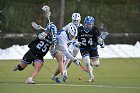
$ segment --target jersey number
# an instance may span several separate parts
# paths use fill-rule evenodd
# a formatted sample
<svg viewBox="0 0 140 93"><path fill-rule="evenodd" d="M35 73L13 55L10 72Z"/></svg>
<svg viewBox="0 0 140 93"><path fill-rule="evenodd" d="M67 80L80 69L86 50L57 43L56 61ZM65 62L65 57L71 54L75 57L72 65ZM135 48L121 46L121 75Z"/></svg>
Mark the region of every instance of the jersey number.
<svg viewBox="0 0 140 93"><path fill-rule="evenodd" d="M84 38L81 38L82 42L81 43L82 45L87 46L86 44L91 45L93 45L93 43L92 38L89 38L88 40ZM86 43L86 42L87 42L88 43Z"/></svg>
<svg viewBox="0 0 140 93"><path fill-rule="evenodd" d="M46 52L47 48L48 50L47 45L49 44L46 44L42 41L41 41L37 44L36 48L38 48L38 49L43 51L41 52Z"/></svg>

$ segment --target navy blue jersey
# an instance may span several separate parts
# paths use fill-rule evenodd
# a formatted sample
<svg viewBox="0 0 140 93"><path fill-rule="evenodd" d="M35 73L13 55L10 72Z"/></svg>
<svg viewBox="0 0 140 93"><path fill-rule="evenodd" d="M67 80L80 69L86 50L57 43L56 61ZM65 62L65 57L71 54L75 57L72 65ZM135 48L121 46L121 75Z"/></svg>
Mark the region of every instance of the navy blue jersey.
<svg viewBox="0 0 140 93"><path fill-rule="evenodd" d="M52 43L52 39L51 35L47 35L45 39L46 40L42 40L38 39L38 38L31 42L28 46L30 49L30 50L33 54L33 55L41 57L44 57L49 50L49 46L50 47Z"/></svg>
<svg viewBox="0 0 140 93"><path fill-rule="evenodd" d="M78 26L78 33L77 38L81 45L80 48L93 48L97 47L98 43L97 44L97 39L100 35L100 32L97 27L94 26L89 32L85 32L84 30L84 26L80 26L79 28Z"/></svg>

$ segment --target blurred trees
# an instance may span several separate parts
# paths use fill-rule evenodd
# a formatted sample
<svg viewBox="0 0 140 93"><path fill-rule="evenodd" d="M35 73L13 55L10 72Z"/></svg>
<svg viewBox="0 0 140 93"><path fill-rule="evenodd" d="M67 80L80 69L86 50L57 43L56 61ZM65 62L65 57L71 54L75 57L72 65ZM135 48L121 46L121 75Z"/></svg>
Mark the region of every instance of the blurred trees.
<svg viewBox="0 0 140 93"><path fill-rule="evenodd" d="M57 25L59 29L61 29L60 24L64 25L71 21L71 16L73 12L78 12L81 14L82 18L82 24L84 19L88 14L94 17L95 17L95 23L98 27L99 23L104 23L110 33L139 33L139 28L140 20L139 15L140 17L140 1L138 0L2 0L0 11L3 11L2 23L3 23L2 29L3 33L32 33L34 32L32 28L30 22L35 21L39 24L43 25L44 27L47 22L47 19L43 17L43 13L42 12L41 7L46 4L51 8L52 13L51 20ZM61 4L61 1L65 1L64 8ZM62 16L61 18L62 14L64 17L64 23L63 21ZM65 11L60 13L60 9Z"/></svg>
<svg viewBox="0 0 140 93"><path fill-rule="evenodd" d="M93 16L95 19L95 24L97 27L101 23L103 23L107 29L110 34L107 40L106 39L106 44L113 44L120 43L135 44L135 42L140 40L140 25L139 27L140 21L140 17L139 19L140 13L140 0L0 0L0 48L4 48L12 46L14 44L24 45L29 43L34 37L35 39L35 34L39 32L40 31L35 31L31 25L31 22L35 21L37 23L45 27L46 23L48 23L48 19L43 16L42 7L42 6L47 4L51 9L52 14L51 17L51 21L55 23L59 30L65 25L71 22L71 17L72 13L77 12L81 13L82 19L81 23L83 23L84 19L87 15ZM15 34L10 34L13 33Z"/></svg>

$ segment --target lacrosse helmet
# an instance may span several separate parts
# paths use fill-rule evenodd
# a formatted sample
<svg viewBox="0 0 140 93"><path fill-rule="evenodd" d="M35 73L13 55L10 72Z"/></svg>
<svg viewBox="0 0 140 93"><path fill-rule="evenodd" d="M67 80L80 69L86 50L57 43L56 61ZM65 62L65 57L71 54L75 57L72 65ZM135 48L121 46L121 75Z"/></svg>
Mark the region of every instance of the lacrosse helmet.
<svg viewBox="0 0 140 93"><path fill-rule="evenodd" d="M90 16L87 16L84 21L85 25L84 28L84 30L87 34L90 30L91 32L92 27L93 29L94 23L94 18Z"/></svg>
<svg viewBox="0 0 140 93"><path fill-rule="evenodd" d="M68 31L67 31L69 39L71 36L72 38L70 39L72 39L77 36L77 29L75 25L70 24L68 27Z"/></svg>
<svg viewBox="0 0 140 93"><path fill-rule="evenodd" d="M94 18L91 16L87 16L84 21L85 24L94 24Z"/></svg>
<svg viewBox="0 0 140 93"><path fill-rule="evenodd" d="M73 13L72 16L72 23L77 26L79 23L80 25L81 17L79 13L78 13Z"/></svg>

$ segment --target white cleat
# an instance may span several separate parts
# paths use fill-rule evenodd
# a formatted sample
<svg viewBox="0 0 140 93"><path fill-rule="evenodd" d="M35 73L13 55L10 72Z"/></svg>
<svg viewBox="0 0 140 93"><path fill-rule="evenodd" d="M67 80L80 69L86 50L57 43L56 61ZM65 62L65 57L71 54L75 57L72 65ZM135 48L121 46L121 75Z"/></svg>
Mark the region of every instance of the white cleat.
<svg viewBox="0 0 140 93"><path fill-rule="evenodd" d="M54 81L57 76L52 75L51 77L52 81L53 79Z"/></svg>
<svg viewBox="0 0 140 93"><path fill-rule="evenodd" d="M27 84L36 84L36 82L28 79L24 82Z"/></svg>
<svg viewBox="0 0 140 93"><path fill-rule="evenodd" d="M94 82L94 78L92 77L88 80L86 81L88 82Z"/></svg>
<svg viewBox="0 0 140 93"><path fill-rule="evenodd" d="M65 83L68 78L67 76L63 76L63 80Z"/></svg>
<svg viewBox="0 0 140 93"><path fill-rule="evenodd" d="M64 70L64 75L62 76L68 76L67 70Z"/></svg>

